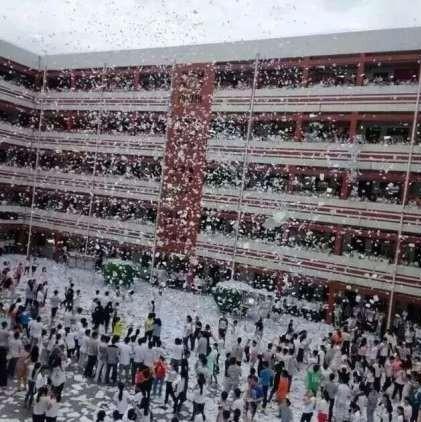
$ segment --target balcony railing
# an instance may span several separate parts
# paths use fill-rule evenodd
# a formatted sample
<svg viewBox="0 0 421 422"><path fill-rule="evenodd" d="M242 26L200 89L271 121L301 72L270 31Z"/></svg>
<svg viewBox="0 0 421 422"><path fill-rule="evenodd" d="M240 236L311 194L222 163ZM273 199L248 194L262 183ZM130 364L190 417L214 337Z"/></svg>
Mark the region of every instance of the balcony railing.
<svg viewBox="0 0 421 422"><path fill-rule="evenodd" d="M139 224L128 222L122 222L110 219L99 219L95 217L90 217L59 212L48 210L40 210L35 208L32 212L32 224L38 228L42 228L50 230L59 230L64 232L86 236L96 237L116 240L122 242L127 242L150 247L153 245L154 233L154 226L151 224ZM29 225L30 221L31 209L18 206L0 205L0 212L5 213L12 213L19 216L19 220L13 220L13 224L17 223L22 224ZM11 220L0 220L1 225L2 224Z"/></svg>
<svg viewBox="0 0 421 422"><path fill-rule="evenodd" d="M365 86L322 86L318 85L305 88L265 88L256 90L255 103L254 108L255 112L357 112L388 112L392 111L407 112L413 112L416 96L416 84L388 85L369 84ZM12 83L0 79L0 99L30 108L39 108L42 102L44 110L88 110L149 111L166 112L168 108L170 92L165 90L115 91L110 92L88 91L69 91L38 93L26 89ZM213 99L212 112L248 112L250 97L250 88L246 89L233 89L215 90Z"/></svg>
<svg viewBox="0 0 421 422"><path fill-rule="evenodd" d="M51 170L52 171L39 171L37 177L36 186L40 188L67 191L71 192L92 193L96 195L112 196L135 199L157 201L159 194L159 183L154 181L147 181L131 179L127 179L123 177L110 177L98 176L94 178L88 175L67 174ZM6 183L12 185L33 186L35 171L28 169L1 165L0 168L0 183Z"/></svg>
<svg viewBox="0 0 421 422"><path fill-rule="evenodd" d="M269 243L246 240L238 243L235 261L240 264L253 266L263 266L267 269L279 270L331 280L335 280L354 285L386 290L390 290L393 274L393 265L385 262L372 260L346 257L306 250L302 248L293 248ZM230 261L234 253L233 240L222 235L214 235L200 234L197 241L196 253L200 256L217 260ZM419 296L421 292L421 276L418 268L399 265L396 280L396 292Z"/></svg>
<svg viewBox="0 0 421 422"><path fill-rule="evenodd" d="M409 149L407 144L386 145L382 144L339 144L326 142L322 143L295 142L291 141L276 142L270 141L263 142L254 139L249 143L248 156L248 162L275 165L289 165L344 169L379 170L384 170L386 165L388 171L406 171L409 157ZM240 138L230 140L220 139L212 139L208 141L207 160L220 162L243 161L247 142ZM416 145L413 150L411 172L421 172L421 145Z"/></svg>
<svg viewBox="0 0 421 422"><path fill-rule="evenodd" d="M383 203L346 200L331 198L317 198L313 196L305 196L294 194L251 191L245 191L241 211L247 213L270 216L282 210L286 211L289 219L330 224L357 226L385 230L399 230L401 206ZM237 211L240 189L219 189L206 186L203 194L202 205L206 208L228 211ZM403 223L403 233L421 234L421 227L419 223L421 219L421 209L416 209L412 207L405 207Z"/></svg>
<svg viewBox="0 0 421 422"><path fill-rule="evenodd" d="M413 112L416 99L417 85L386 85L350 86L335 86L331 87L313 86L306 88L265 88L256 90L254 112L299 112L303 113L314 112L370 112L386 112L390 111ZM215 91L212 110L218 112L230 111L247 112L251 96L251 89L234 89L232 90L221 90Z"/></svg>
<svg viewBox="0 0 421 422"><path fill-rule="evenodd" d="M32 109L33 108L39 108L38 93L25 88L23 86L12 83L0 78L0 100L13 103L17 105Z"/></svg>
<svg viewBox="0 0 421 422"><path fill-rule="evenodd" d="M102 134L98 135L90 133L78 132L62 132L52 131L39 133L35 130L20 127L4 122L0 122L0 142L26 147L36 148L39 145L41 149L76 151L84 151L124 155L138 155L158 157L162 156L166 140L165 136L153 135L139 135L135 136L119 134L114 135Z"/></svg>

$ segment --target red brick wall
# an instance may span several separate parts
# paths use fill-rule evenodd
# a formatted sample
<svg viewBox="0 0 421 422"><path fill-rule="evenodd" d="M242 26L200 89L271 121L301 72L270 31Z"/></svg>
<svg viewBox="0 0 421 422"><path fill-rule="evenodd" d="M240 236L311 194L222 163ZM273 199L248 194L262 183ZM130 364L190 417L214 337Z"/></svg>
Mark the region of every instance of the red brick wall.
<svg viewBox="0 0 421 422"><path fill-rule="evenodd" d="M196 64L192 65L176 65L172 77L171 106L167 129L167 142L164 160L164 169L161 201L161 205L158 213L157 242L157 250L168 252L186 254L192 253L200 227L202 189L206 164L206 150L211 112L211 108L214 79L214 66L209 64Z"/></svg>

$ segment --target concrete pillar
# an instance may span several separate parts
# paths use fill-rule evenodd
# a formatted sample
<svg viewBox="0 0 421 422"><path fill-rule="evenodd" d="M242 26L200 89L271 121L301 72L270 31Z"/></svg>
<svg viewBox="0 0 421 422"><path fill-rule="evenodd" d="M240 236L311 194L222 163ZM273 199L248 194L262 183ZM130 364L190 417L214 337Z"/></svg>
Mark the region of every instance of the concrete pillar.
<svg viewBox="0 0 421 422"><path fill-rule="evenodd" d="M310 62L308 58L305 58L303 61L303 66L302 83L302 87L307 87L309 82L309 81Z"/></svg>
<svg viewBox="0 0 421 422"><path fill-rule="evenodd" d="M164 171L162 184L161 205L158 210L157 245L158 250L164 250L169 253L186 254L192 255L195 247L197 236L200 230L201 208L202 191L206 166L206 151L211 115L211 109L214 79L214 66L210 64L192 64L188 65L175 65L172 76L171 108L168 121L166 150L164 160Z"/></svg>
<svg viewBox="0 0 421 422"><path fill-rule="evenodd" d="M303 137L303 118L302 114L299 114L296 119L295 122L294 140L297 141L302 141Z"/></svg>
<svg viewBox="0 0 421 422"><path fill-rule="evenodd" d="M140 84L140 72L138 68L135 68L133 72L133 84L134 90L139 90Z"/></svg>
<svg viewBox="0 0 421 422"><path fill-rule="evenodd" d="M358 113L352 113L350 121L349 131L349 135L348 135L351 142L353 143L357 140L356 139L358 124Z"/></svg>
<svg viewBox="0 0 421 422"><path fill-rule="evenodd" d="M340 230L340 228L339 226L337 230L335 233L334 253L336 255L342 255L343 245L343 234Z"/></svg>
<svg viewBox="0 0 421 422"><path fill-rule="evenodd" d="M350 172L349 171L345 171L342 176L341 186L340 195L340 199L348 199L351 192L352 185L352 181Z"/></svg>
<svg viewBox="0 0 421 422"><path fill-rule="evenodd" d="M72 71L70 71L70 89L73 90L75 89L75 73Z"/></svg>
<svg viewBox="0 0 421 422"><path fill-rule="evenodd" d="M365 55L364 53L360 55L360 59L358 64L357 67L356 85L358 86L362 86L364 82L365 74Z"/></svg>

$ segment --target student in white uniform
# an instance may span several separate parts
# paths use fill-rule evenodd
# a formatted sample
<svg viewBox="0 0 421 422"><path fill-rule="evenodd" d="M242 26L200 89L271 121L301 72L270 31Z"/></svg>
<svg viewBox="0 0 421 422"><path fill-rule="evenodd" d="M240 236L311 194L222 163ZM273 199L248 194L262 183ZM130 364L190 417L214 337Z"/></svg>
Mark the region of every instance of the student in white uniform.
<svg viewBox="0 0 421 422"><path fill-rule="evenodd" d="M129 408L129 404L131 400L131 397L127 390L124 389L124 384L120 382L118 385L118 391L114 394L113 399L113 401L116 407L116 411L119 413L120 417L121 419Z"/></svg>
<svg viewBox="0 0 421 422"><path fill-rule="evenodd" d="M52 392L49 397L47 403L47 409L45 414L46 418L45 422L56 422L57 420L58 413L59 407L59 403L58 396L57 398L53 392Z"/></svg>
<svg viewBox="0 0 421 422"><path fill-rule="evenodd" d="M46 386L39 389L34 401L32 412L32 418L33 422L44 422L48 404L48 389Z"/></svg>

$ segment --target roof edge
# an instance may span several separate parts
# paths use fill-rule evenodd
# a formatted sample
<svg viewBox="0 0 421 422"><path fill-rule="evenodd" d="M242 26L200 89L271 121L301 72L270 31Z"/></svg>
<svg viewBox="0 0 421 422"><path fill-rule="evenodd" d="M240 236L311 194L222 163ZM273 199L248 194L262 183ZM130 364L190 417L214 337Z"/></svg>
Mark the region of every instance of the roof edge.
<svg viewBox="0 0 421 422"><path fill-rule="evenodd" d="M168 47L74 53L58 54L40 56L6 41L0 40L0 56L32 68L38 69L45 68L53 70L91 68L96 68L105 66L126 67L156 65L171 65L175 63L188 63L221 62L253 60L258 54L261 59L278 58L294 58L301 57L383 52L414 51L421 50L421 27L407 27L405 28L394 28L307 35L289 37L202 44Z"/></svg>
<svg viewBox="0 0 421 422"><path fill-rule="evenodd" d="M17 63L29 67L27 68L35 69L39 70L41 65L42 57L30 51L20 47L10 42L4 40L0 40L0 57L2 57Z"/></svg>
<svg viewBox="0 0 421 422"><path fill-rule="evenodd" d="M44 56L42 62L48 69L81 68L111 66L120 67L158 65L171 65L175 63L192 63L238 61L254 60L257 54L262 58L280 58L348 54L421 50L421 27L400 28L308 35L292 37L218 43L199 44L174 47L165 47L142 49L51 55Z"/></svg>

